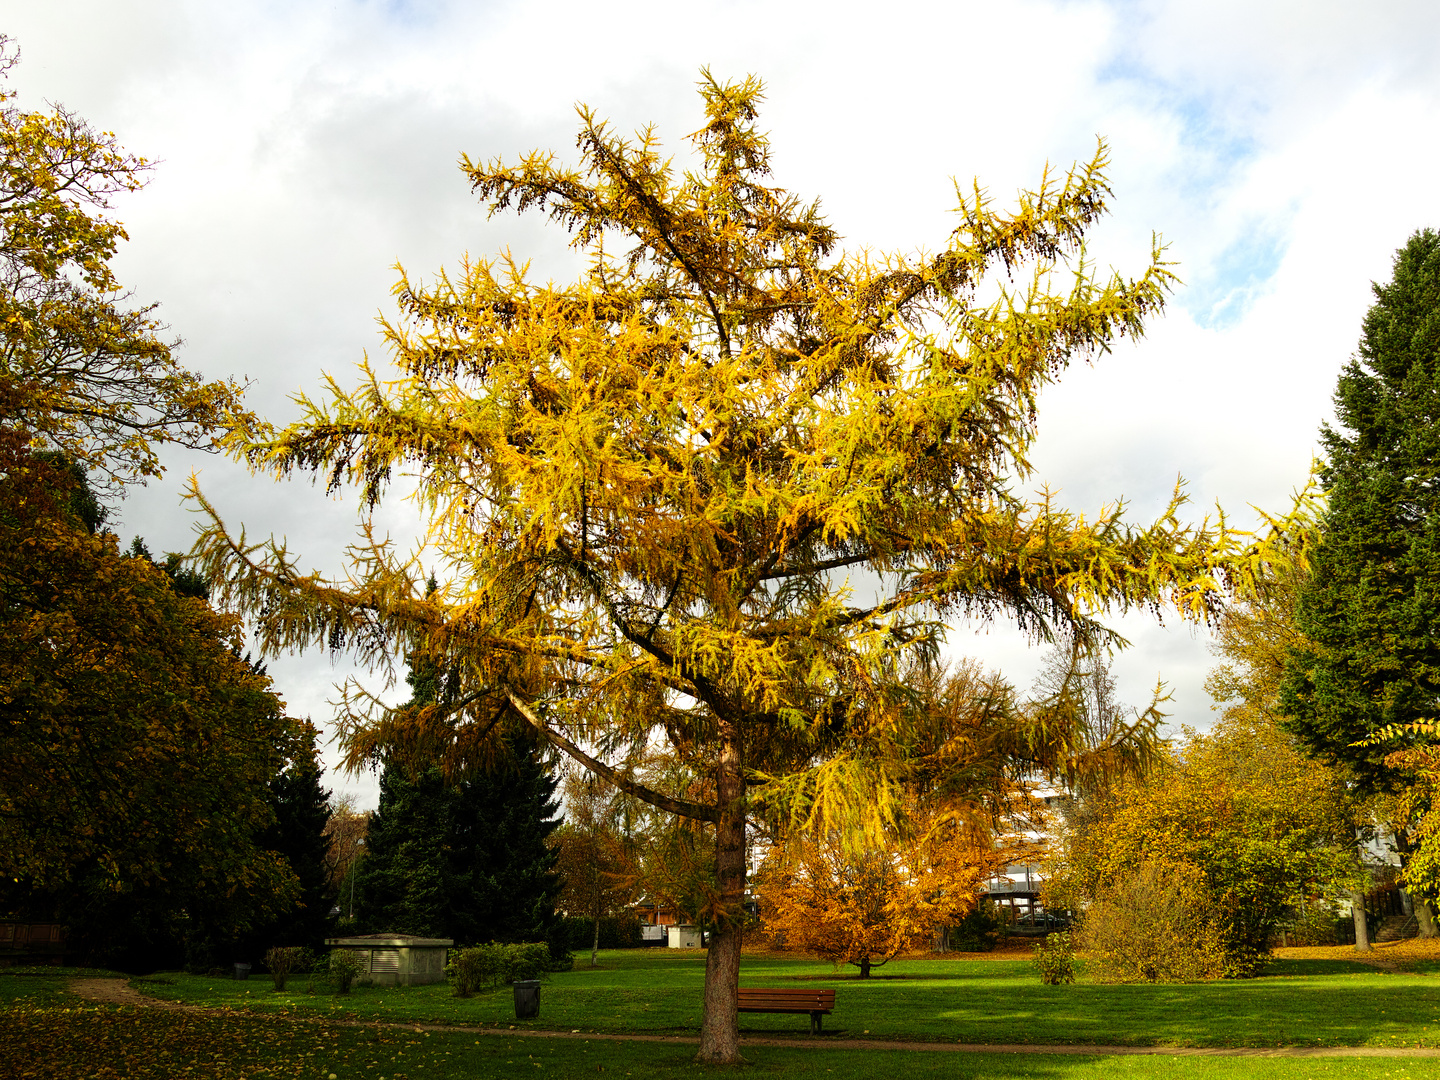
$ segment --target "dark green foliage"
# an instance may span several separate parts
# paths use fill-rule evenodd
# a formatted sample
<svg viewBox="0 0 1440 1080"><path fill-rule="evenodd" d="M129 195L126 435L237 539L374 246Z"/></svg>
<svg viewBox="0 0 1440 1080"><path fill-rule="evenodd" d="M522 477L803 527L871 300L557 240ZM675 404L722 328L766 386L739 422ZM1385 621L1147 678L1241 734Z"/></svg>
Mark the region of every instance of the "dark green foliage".
<svg viewBox="0 0 1440 1080"><path fill-rule="evenodd" d="M951 928L949 935L950 947L963 952L992 951L1004 936L1008 923L1006 916L997 905L987 900L982 900L958 923Z"/></svg>
<svg viewBox="0 0 1440 1080"><path fill-rule="evenodd" d="M0 685L0 829L5 873L0 874L0 911L68 926L70 957L134 972L179 964L187 940L242 934L283 906L297 885L285 865L256 842L272 818L264 786L300 738L300 725L286 716L266 677L235 655L239 626L198 599L182 595L152 560L122 556L81 470L57 454L30 454L20 434L0 428Z"/></svg>
<svg viewBox="0 0 1440 1080"><path fill-rule="evenodd" d="M324 832L329 815L329 793L322 787L315 728L307 723L304 728L309 741L269 784L269 801L276 820L260 837L261 846L282 856L300 884L297 903L278 919L253 934L251 951L257 954L274 945L320 949L332 927L331 911L336 899L336 889L330 884L328 868L329 841Z"/></svg>
<svg viewBox="0 0 1440 1080"><path fill-rule="evenodd" d="M553 966L549 947L545 942L504 944L494 943L455 950L446 968L455 997L471 997L477 989L518 981L546 978Z"/></svg>
<svg viewBox="0 0 1440 1080"><path fill-rule="evenodd" d="M607 917L599 919L599 948L604 950L637 948L642 946L641 925L637 918L624 916ZM566 916L561 921L566 945L572 951L588 951L594 941L595 919L584 916Z"/></svg>
<svg viewBox="0 0 1440 1080"><path fill-rule="evenodd" d="M68 455L57 451L38 451L32 453L32 459L57 473L60 503L65 513L81 525L92 535L100 531L108 515L107 509L102 505L89 482L87 469Z"/></svg>
<svg viewBox="0 0 1440 1080"><path fill-rule="evenodd" d="M452 938L459 943L549 941L557 963L567 957L566 938L554 905L560 882L553 869L556 857L544 840L559 824L554 780L546 773L533 740L518 730L509 737L510 762L490 772L473 772L448 785L435 765L411 776L399 762L388 761L382 773L380 803L369 830L366 855L357 868L357 922L368 932L398 932Z"/></svg>
<svg viewBox="0 0 1440 1080"><path fill-rule="evenodd" d="M267 784L267 800L274 819L255 840L262 849L281 855L300 885L296 902L276 918L237 937L221 932L206 924L224 922L207 917L213 904L199 904L185 926L189 967L200 969L242 961L253 961L274 945L319 949L331 929L336 890L330 886L326 862L330 844L323 831L329 816L328 793L322 787L315 727L307 722L297 723L291 756ZM209 590L202 577L184 565L182 555L169 552L163 562L154 558L142 537L135 536L127 552L128 557L148 560L165 574L175 594L208 602ZM245 658L257 675L265 677L265 666Z"/></svg>
<svg viewBox="0 0 1440 1080"><path fill-rule="evenodd" d="M451 827L450 893L455 899L453 928L456 941L492 940L509 943L557 940L554 903L561 884L553 869L558 856L544 842L559 824L556 781L545 772L536 747L526 732L515 732L509 740L514 769L474 774L455 788L456 808ZM556 955L558 961L565 952L562 939Z"/></svg>
<svg viewBox="0 0 1440 1080"><path fill-rule="evenodd" d="M142 538L137 536L132 539L127 555L133 558L143 558L152 562L167 575L175 592L179 595L209 601L209 587L202 575L185 565L184 555L173 552L167 554L163 562L155 559Z"/></svg>
<svg viewBox="0 0 1440 1080"><path fill-rule="evenodd" d="M448 837L453 798L436 766L412 778L399 763L387 762L381 773L379 803L366 836L366 853L356 866L356 919L358 926L369 932L390 932L449 937L445 889Z"/></svg>
<svg viewBox="0 0 1440 1080"><path fill-rule="evenodd" d="M1328 500L1323 539L1315 554L1312 577L1298 599L1297 626L1316 646L1292 656L1281 698L1288 726L1309 750L1327 760L1349 766L1365 790L1385 790L1396 782L1381 760L1394 746L1354 746L1377 728L1435 718L1440 681L1440 525L1440 236L1428 229L1415 234L1396 256L1392 282L1373 286L1376 301L1365 317L1358 352L1344 368L1334 397L1339 427L1321 429L1326 458L1320 473Z"/></svg>

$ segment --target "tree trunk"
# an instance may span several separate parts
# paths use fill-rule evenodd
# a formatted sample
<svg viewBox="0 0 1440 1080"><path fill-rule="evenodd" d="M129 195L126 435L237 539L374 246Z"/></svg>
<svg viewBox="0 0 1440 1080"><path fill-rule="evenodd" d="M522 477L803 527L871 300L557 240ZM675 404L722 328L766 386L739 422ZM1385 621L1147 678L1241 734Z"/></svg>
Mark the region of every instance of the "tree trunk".
<svg viewBox="0 0 1440 1080"><path fill-rule="evenodd" d="M1364 907L1364 894L1358 890L1352 890L1351 895L1352 909L1354 921L1356 941L1355 946L1356 951L1370 951L1370 945Z"/></svg>
<svg viewBox="0 0 1440 1080"><path fill-rule="evenodd" d="M1422 938L1433 938L1437 936L1437 931L1434 904L1411 889L1407 891L1411 901L1412 912L1417 921L1418 936ZM1392 827L1392 831L1400 857L1402 870L1408 867L1414 852L1414 846L1406 829Z"/></svg>
<svg viewBox="0 0 1440 1080"><path fill-rule="evenodd" d="M716 926L711 930L706 963L703 1018L697 1062L709 1064L737 1064L745 1062L739 1052L738 1019L738 981L742 926L742 907L745 872L745 791L738 730L735 723L722 719L720 726L721 744L716 776L719 817L716 826L716 867L722 911Z"/></svg>
<svg viewBox="0 0 1440 1080"><path fill-rule="evenodd" d="M597 895L594 919L594 926L592 946L591 967L597 967L598 944L600 933L599 920L600 922L600 907Z"/></svg>
<svg viewBox="0 0 1440 1080"><path fill-rule="evenodd" d="M1413 909L1417 920L1419 936L1423 938L1437 938L1437 929L1434 908L1429 900L1418 896L1413 896Z"/></svg>
<svg viewBox="0 0 1440 1080"><path fill-rule="evenodd" d="M871 959L867 956L860 959L860 978L867 979L871 977Z"/></svg>

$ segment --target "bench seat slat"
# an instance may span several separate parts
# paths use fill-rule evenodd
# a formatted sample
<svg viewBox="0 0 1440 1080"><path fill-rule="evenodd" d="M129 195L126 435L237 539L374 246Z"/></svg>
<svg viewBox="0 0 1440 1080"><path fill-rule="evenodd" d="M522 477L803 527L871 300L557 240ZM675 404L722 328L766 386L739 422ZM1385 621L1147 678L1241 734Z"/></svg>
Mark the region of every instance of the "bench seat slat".
<svg viewBox="0 0 1440 1080"><path fill-rule="evenodd" d="M813 990L778 988L738 988L737 1011L757 1013L788 1013L806 1014L810 1016L812 1034L819 1034L821 1030L821 1016L832 1013L835 999L835 990Z"/></svg>
<svg viewBox="0 0 1440 1080"><path fill-rule="evenodd" d="M835 998L835 990L823 990L818 991L762 988L750 989L741 988L739 992L738 1011L757 1012L792 1012L796 1013L829 1012L833 1010Z"/></svg>

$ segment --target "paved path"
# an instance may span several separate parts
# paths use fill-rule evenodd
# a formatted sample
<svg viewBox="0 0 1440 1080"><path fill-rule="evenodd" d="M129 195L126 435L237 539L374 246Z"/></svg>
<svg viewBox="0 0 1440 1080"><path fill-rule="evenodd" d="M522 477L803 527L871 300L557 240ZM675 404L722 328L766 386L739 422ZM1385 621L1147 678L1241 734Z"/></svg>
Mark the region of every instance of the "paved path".
<svg viewBox="0 0 1440 1080"><path fill-rule="evenodd" d="M845 1038L782 1038L741 1035L742 1046L864 1050L868 1051L899 1050L922 1052L1112 1056L1184 1056L1298 1058L1331 1057L1440 1058L1440 1048L1344 1047L1272 1047L1212 1048L1145 1046L939 1043ZM540 1030L515 1027L448 1025L355 1020L338 1022L346 1026L377 1027L441 1033L447 1032L585 1041L598 1040L698 1045L699 1037ZM79 996L98 1002L217 1014L231 1010L209 1008L152 998L137 991L121 978L80 978L71 981L70 989ZM338 1023L321 1016L316 1020Z"/></svg>

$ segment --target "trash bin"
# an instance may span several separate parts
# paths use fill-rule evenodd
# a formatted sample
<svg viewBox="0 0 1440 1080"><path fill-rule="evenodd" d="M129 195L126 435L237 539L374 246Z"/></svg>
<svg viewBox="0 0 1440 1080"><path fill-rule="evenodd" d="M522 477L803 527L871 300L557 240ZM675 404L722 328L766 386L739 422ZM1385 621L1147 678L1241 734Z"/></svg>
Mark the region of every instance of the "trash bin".
<svg viewBox="0 0 1440 1080"><path fill-rule="evenodd" d="M234 980L248 980L251 969L251 964L247 963L234 963Z"/></svg>
<svg viewBox="0 0 1440 1080"><path fill-rule="evenodd" d="M515 1013L517 1019L527 1019L537 1017L539 1012L540 982L536 980L522 980L513 982L514 993Z"/></svg>

